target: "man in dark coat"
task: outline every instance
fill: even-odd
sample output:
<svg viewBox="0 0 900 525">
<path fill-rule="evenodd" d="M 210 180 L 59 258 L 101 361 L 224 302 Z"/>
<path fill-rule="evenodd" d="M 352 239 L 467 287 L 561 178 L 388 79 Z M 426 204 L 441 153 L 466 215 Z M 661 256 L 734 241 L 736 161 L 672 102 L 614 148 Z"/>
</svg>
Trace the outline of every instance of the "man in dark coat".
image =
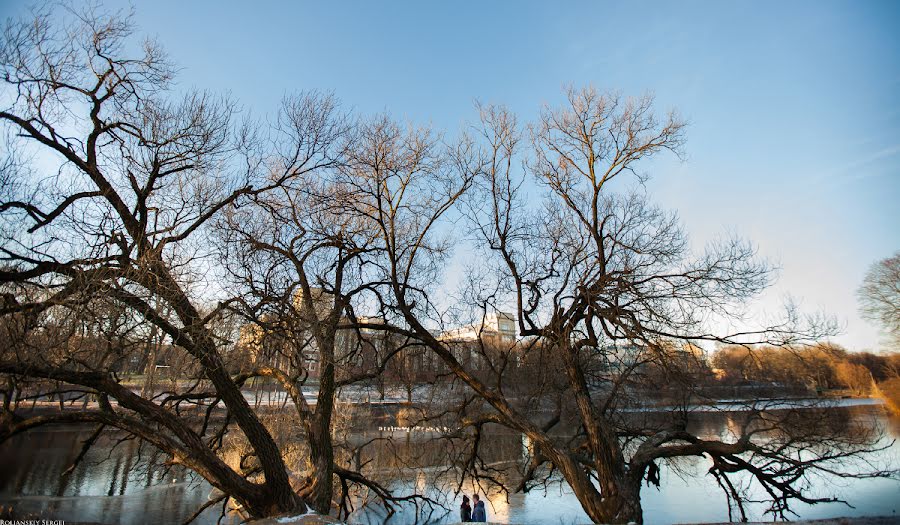
<svg viewBox="0 0 900 525">
<path fill-rule="evenodd" d="M 480 498 L 477 494 L 473 496 L 474 505 L 472 513 L 472 522 L 486 522 L 486 512 L 484 502 L 480 500 Z"/>
</svg>

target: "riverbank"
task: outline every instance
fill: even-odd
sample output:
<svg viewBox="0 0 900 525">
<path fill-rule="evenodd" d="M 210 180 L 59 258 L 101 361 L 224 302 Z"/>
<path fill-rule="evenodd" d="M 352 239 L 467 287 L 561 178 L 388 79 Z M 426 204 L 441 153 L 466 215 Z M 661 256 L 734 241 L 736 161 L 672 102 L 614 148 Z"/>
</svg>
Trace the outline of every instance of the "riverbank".
<svg viewBox="0 0 900 525">
<path fill-rule="evenodd" d="M 875 384 L 873 388 L 873 394 L 878 397 L 884 400 L 886 407 L 895 415 L 900 416 L 900 377 L 895 377 L 879 383 Z"/>
<path fill-rule="evenodd" d="M 790 521 L 791 525 L 900 525 L 900 517 L 896 516 L 888 517 L 863 517 L 851 518 L 847 517 L 828 519 Z M 750 522 L 743 525 L 782 525 L 786 522 Z M 734 525 L 734 522 L 722 522 L 720 523 L 680 524 L 678 525 Z M 505 524 L 489 522 L 485 525 L 519 525 L 517 524 Z M 467 524 L 458 522 L 450 525 L 465 525 Z"/>
<path fill-rule="evenodd" d="M 791 525 L 900 525 L 900 517 L 861 517 L 857 518 L 839 518 L 816 520 L 808 520 L 790 521 Z M 783 525 L 787 522 L 749 522 L 742 525 Z M 734 525 L 734 522 L 723 522 L 721 523 L 681 524 L 677 525 Z M 505 524 L 490 522 L 485 525 L 519 525 L 517 524 Z M 464 523 L 458 522 L 450 525 L 467 525 Z"/>
<path fill-rule="evenodd" d="M 324 516 L 310 512 L 302 515 L 286 515 L 248 521 L 247 524 L 254 525 L 343 525 L 345 523 L 329 516 Z"/>
<path fill-rule="evenodd" d="M 828 519 L 791 521 L 791 525 L 900 525 L 900 516 L 882 516 L 880 517 L 845 517 Z M 326 516 L 310 514 L 298 516 L 285 516 L 247 522 L 252 525 L 343 525 L 345 523 Z M 744 525 L 782 525 L 787 522 L 749 522 Z M 719 523 L 684 524 L 677 525 L 734 525 L 734 522 L 721 522 Z M 103 525 L 96 523 L 77 522 L 69 525 Z M 484 525 L 521 525 L 495 522 L 488 522 Z M 466 525 L 466 523 L 457 522 L 449 525 Z"/>
<path fill-rule="evenodd" d="M 883 516 L 879 517 L 847 517 L 813 520 L 805 520 L 791 521 L 791 525 L 900 525 L 900 516 Z M 786 522 L 750 522 L 745 525 L 773 525 L 777 524 L 782 525 Z M 733 522 L 722 522 L 724 523 L 704 524 L 700 525 L 733 525 Z M 680 524 L 684 525 L 690 524 Z"/>
</svg>

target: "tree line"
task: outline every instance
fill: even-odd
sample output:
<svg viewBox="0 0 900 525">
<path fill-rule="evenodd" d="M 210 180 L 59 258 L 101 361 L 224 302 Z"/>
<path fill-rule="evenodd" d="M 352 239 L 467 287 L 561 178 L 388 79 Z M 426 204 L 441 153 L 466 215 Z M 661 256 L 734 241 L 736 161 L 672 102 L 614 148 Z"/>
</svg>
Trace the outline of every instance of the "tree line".
<svg viewBox="0 0 900 525">
<path fill-rule="evenodd" d="M 900 353 L 849 352 L 839 346 L 831 344 L 818 344 L 799 348 L 730 346 L 719 349 L 712 357 L 711 364 L 722 374 L 721 381 L 727 384 L 766 383 L 776 382 L 780 384 L 803 387 L 812 392 L 820 392 L 824 390 L 845 389 L 856 395 L 873 395 L 880 388 L 888 388 L 892 381 L 900 377 Z"/>
</svg>

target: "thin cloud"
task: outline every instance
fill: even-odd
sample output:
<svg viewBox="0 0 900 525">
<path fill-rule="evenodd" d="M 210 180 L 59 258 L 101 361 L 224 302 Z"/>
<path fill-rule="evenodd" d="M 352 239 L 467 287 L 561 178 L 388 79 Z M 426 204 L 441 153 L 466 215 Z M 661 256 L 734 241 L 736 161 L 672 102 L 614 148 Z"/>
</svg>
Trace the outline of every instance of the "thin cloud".
<svg viewBox="0 0 900 525">
<path fill-rule="evenodd" d="M 812 182 L 830 181 L 834 184 L 841 184 L 860 180 L 868 178 L 884 176 L 896 172 L 883 170 L 867 170 L 859 171 L 859 169 L 880 160 L 892 157 L 900 153 L 900 143 L 895 145 L 885 148 L 862 157 L 837 168 L 821 174 L 822 175 L 812 177 Z"/>
</svg>

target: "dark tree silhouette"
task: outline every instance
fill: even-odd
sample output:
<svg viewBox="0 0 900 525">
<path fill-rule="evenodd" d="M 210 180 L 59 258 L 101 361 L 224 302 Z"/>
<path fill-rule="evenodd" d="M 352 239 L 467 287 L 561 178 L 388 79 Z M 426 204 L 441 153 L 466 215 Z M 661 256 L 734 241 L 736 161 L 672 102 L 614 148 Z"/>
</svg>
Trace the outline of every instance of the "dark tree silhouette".
<svg viewBox="0 0 900 525">
<path fill-rule="evenodd" d="M 122 430 L 150 442 L 242 504 L 252 517 L 306 509 L 305 504 L 291 487 L 282 454 L 272 435 L 242 394 L 243 384 L 263 369 L 232 376 L 223 356 L 224 340 L 220 327 L 226 303 L 206 309 L 209 245 L 205 241 L 210 220 L 227 207 L 258 198 L 299 175 L 333 164 L 335 136 L 330 101 L 313 95 L 303 98 L 304 113 L 291 113 L 292 163 L 271 165 L 259 149 L 266 144 L 255 125 L 239 118 L 233 101 L 202 92 L 173 93 L 171 83 L 175 70 L 156 43 L 147 40 L 132 57 L 132 27 L 128 17 L 60 8 L 38 10 L 32 19 L 8 22 L 0 46 L 0 60 L 5 96 L 0 118 L 10 143 L 4 168 L 0 219 L 2 226 L 0 281 L 5 291 L 2 312 L 20 342 L 0 349 L 0 372 L 15 381 L 45 380 L 99 399 L 93 407 L 25 418 L 7 416 L 2 439 L 46 423 L 91 422 Z M 112 360 L 46 346 L 41 326 L 56 323 L 70 313 L 109 307 L 143 326 L 145 335 L 157 330 L 191 358 L 183 370 L 189 382 L 173 391 L 137 393 L 122 383 Z M 221 455 L 222 436 L 233 422 L 252 450 L 241 466 L 227 464 Z M 207 417 L 195 425 L 181 410 L 205 398 L 228 411 L 224 422 Z M 30 154 L 41 160 L 30 166 L 25 161 Z"/>
<path fill-rule="evenodd" d="M 589 89 L 569 91 L 566 106 L 545 110 L 526 138 L 512 113 L 500 107 L 482 107 L 482 124 L 450 171 L 425 163 L 397 163 L 408 144 L 385 133 L 365 156 L 366 183 L 357 197 L 383 240 L 384 272 L 405 329 L 420 339 L 470 390 L 459 412 L 471 443 L 471 455 L 465 463 L 466 474 L 505 490 L 527 490 L 558 472 L 573 490 L 589 517 L 597 523 L 642 522 L 641 485 L 658 481 L 658 463 L 682 456 L 706 455 L 712 463 L 709 473 L 718 480 L 734 508 L 744 515 L 744 495 L 731 479 L 738 473 L 750 474 L 771 497 L 771 512 L 784 517 L 793 501 L 833 501 L 806 494 L 802 480 L 816 471 L 848 476 L 885 475 L 840 471 L 840 464 L 870 450 L 872 435 L 836 432 L 819 413 L 750 404 L 747 417 L 729 438 L 696 434 L 688 426 L 704 359 L 694 342 L 789 345 L 813 341 L 834 327 L 789 309 L 784 322 L 744 333 L 713 335 L 704 323 L 711 314 L 731 318 L 772 279 L 770 269 L 747 242 L 730 239 L 714 243 L 694 257 L 676 217 L 648 203 L 641 186 L 624 183 L 629 175 L 641 182 L 640 162 L 661 152 L 682 150 L 684 125 L 674 114 L 657 121 L 650 98 L 626 99 Z M 430 296 L 433 278 L 446 260 L 436 225 L 451 218 L 456 209 L 464 213 L 482 251 L 468 266 L 469 284 L 464 293 L 475 318 L 510 308 L 523 343 L 497 348 L 480 341 L 468 346 L 483 359 L 461 358 L 458 343 L 434 333 L 443 316 Z M 524 435 L 531 453 L 520 483 L 510 487 L 480 456 L 485 425 L 501 425 Z M 676 404 L 662 418 L 629 415 L 644 397 L 665 392 Z M 522 386 L 512 364 L 537 361 L 537 376 Z"/>
</svg>

